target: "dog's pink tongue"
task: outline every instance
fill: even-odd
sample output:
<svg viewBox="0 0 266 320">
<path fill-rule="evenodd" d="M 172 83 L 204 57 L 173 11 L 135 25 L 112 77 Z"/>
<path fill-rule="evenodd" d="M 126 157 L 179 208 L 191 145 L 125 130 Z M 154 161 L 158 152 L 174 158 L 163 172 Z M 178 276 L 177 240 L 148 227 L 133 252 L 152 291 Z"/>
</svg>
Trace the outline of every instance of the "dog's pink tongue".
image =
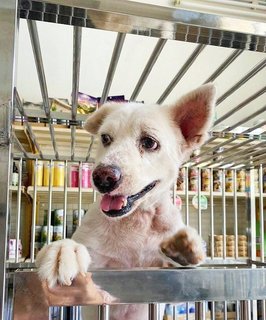
<svg viewBox="0 0 266 320">
<path fill-rule="evenodd" d="M 111 210 L 120 210 L 123 206 L 124 202 L 126 198 L 125 196 L 111 196 L 107 194 L 106 194 L 102 197 L 101 204 L 101 208 L 102 210 L 107 212 Z"/>
</svg>

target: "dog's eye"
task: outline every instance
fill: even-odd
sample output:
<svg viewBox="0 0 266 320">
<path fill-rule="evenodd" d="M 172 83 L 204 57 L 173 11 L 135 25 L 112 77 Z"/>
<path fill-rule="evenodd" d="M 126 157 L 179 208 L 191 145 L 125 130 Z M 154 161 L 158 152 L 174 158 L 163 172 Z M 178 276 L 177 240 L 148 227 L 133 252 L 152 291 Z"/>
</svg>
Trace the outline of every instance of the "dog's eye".
<svg viewBox="0 0 266 320">
<path fill-rule="evenodd" d="M 111 136 L 107 134 L 102 134 L 101 137 L 102 144 L 105 146 L 107 146 L 111 144 L 112 140 Z"/>
<path fill-rule="evenodd" d="M 142 137 L 140 140 L 140 144 L 141 148 L 145 150 L 152 151 L 157 150 L 159 147 L 159 143 L 154 139 L 150 137 Z"/>
</svg>

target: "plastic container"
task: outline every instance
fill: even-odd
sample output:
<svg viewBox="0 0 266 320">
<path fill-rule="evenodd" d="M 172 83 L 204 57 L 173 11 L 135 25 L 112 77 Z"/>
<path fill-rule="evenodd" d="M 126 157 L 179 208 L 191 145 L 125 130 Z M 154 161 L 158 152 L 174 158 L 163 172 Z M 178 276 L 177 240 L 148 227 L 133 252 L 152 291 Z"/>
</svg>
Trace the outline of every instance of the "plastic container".
<svg viewBox="0 0 266 320">
<path fill-rule="evenodd" d="M 197 191 L 198 189 L 198 170 L 196 169 L 190 169 L 189 172 L 189 190 L 192 191 Z"/>
<path fill-rule="evenodd" d="M 36 185 L 38 186 L 42 186 L 43 184 L 43 175 L 44 165 L 43 161 L 39 160 L 38 159 L 36 170 Z M 34 171 L 35 173 L 34 167 L 36 163 L 35 161 L 32 161 L 32 185 L 34 185 Z"/>
<path fill-rule="evenodd" d="M 53 182 L 53 186 L 58 187 L 62 187 L 64 186 L 65 172 L 65 167 L 64 162 L 57 161 L 55 162 L 54 163 L 54 171 Z"/>
<path fill-rule="evenodd" d="M 53 212 L 53 225 L 56 226 L 61 226 L 63 225 L 64 209 L 55 209 Z"/>
<path fill-rule="evenodd" d="M 54 171 L 54 165 L 53 161 L 51 166 L 51 162 L 47 161 L 46 160 L 43 164 L 43 186 L 49 186 L 50 172 L 50 170 L 52 170 L 51 177 L 51 184 L 53 187 Z"/>
<path fill-rule="evenodd" d="M 211 191 L 210 190 L 210 169 L 202 169 L 201 172 L 201 190 L 207 192 Z"/>
<path fill-rule="evenodd" d="M 69 183 L 70 187 L 78 187 L 79 185 L 79 166 L 77 165 L 71 165 L 70 170 L 70 174 Z"/>
</svg>

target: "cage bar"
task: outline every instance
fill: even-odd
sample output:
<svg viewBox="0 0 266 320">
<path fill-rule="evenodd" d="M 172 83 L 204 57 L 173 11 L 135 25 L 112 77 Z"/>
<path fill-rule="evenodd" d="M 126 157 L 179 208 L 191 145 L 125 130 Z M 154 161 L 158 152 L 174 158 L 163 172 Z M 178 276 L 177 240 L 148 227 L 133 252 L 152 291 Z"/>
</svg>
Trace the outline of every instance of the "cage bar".
<svg viewBox="0 0 266 320">
<path fill-rule="evenodd" d="M 205 47 L 205 45 L 199 44 L 184 64 L 180 70 L 172 80 L 165 90 L 162 94 L 157 101 L 158 104 L 162 104 L 175 87 L 195 61 L 199 55 L 203 50 Z"/>
</svg>

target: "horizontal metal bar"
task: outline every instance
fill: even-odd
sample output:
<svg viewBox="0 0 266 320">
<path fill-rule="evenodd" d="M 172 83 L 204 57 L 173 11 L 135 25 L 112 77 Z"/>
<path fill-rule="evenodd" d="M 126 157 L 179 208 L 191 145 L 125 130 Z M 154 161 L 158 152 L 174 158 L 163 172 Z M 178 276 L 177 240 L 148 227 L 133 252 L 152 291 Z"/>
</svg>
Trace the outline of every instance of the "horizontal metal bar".
<svg viewBox="0 0 266 320">
<path fill-rule="evenodd" d="M 246 117 L 235 123 L 231 126 L 223 130 L 223 132 L 230 131 L 231 131 L 244 123 L 245 123 L 254 118 L 262 113 L 266 111 L 266 105 L 264 106 L 262 106 L 264 107 L 256 111 L 250 115 Z"/>
<path fill-rule="evenodd" d="M 118 33 L 117 36 L 116 41 L 113 52 L 108 71 L 106 79 L 101 98 L 100 103 L 101 104 L 105 103 L 107 99 L 111 86 L 115 72 L 119 59 L 123 46 L 126 35 L 125 33 Z"/>
<path fill-rule="evenodd" d="M 240 50 L 236 49 L 220 66 L 204 83 L 205 84 L 213 81 L 229 66 L 232 62 L 236 60 L 236 58 L 240 56 L 243 52 L 245 50 Z"/>
<path fill-rule="evenodd" d="M 164 47 L 167 41 L 166 39 L 159 39 L 142 73 L 130 98 L 130 101 L 135 101 L 144 84 L 148 77 L 160 54 Z"/>
<path fill-rule="evenodd" d="M 240 110 L 245 106 L 266 92 L 266 87 L 264 87 L 258 91 L 251 96 L 246 99 L 234 108 L 232 109 L 224 115 L 216 120 L 214 123 L 214 127 L 219 124 L 226 119 L 235 113 Z"/>
<path fill-rule="evenodd" d="M 176 75 L 169 84 L 165 90 L 162 94 L 157 101 L 158 104 L 160 104 L 164 102 L 164 101 L 175 87 L 179 81 L 180 81 L 187 71 L 192 65 L 196 59 L 203 50 L 205 47 L 205 45 L 201 44 L 199 44 L 195 49 L 190 56 Z"/>
<path fill-rule="evenodd" d="M 209 14 L 187 10 L 181 10 L 176 8 L 160 6 L 137 2 L 133 2 L 124 0 L 111 0 L 107 1 L 101 0 L 97 2 L 82 0 L 75 1 L 76 8 L 73 8 L 73 0 L 62 0 L 59 7 L 59 0 L 49 0 L 49 4 L 54 4 L 56 8 L 51 12 L 48 11 L 45 5 L 45 1 L 41 1 L 42 6 L 35 6 L 34 10 L 41 14 L 33 16 L 36 19 L 46 19 L 52 22 L 75 24 L 83 23 L 87 16 L 91 21 L 91 27 L 96 19 L 98 28 L 104 28 L 115 31 L 128 29 L 133 31 L 150 27 L 154 30 L 164 32 L 166 36 L 173 38 L 174 31 L 178 31 L 177 24 L 184 25 L 185 29 L 189 26 L 205 31 L 202 35 L 204 35 L 208 29 L 219 34 L 224 33 L 225 39 L 230 39 L 232 43 L 243 40 L 245 34 L 249 36 L 249 43 L 253 44 L 257 38 L 260 40 L 260 36 L 265 37 L 265 24 L 246 19 L 237 19 L 221 15 Z M 34 1 L 22 1 L 19 8 L 23 11 L 20 16 L 28 18 L 32 10 L 32 3 L 37 3 Z M 69 21 L 60 21 L 57 16 L 63 15 L 69 17 L 77 18 Z M 101 14 L 108 17 L 104 20 Z M 51 13 L 47 18 L 46 13 Z M 74 10 L 79 7 L 81 10 Z M 254 40 L 250 35 L 254 35 Z"/>
<path fill-rule="evenodd" d="M 232 94 L 244 84 L 253 77 L 266 66 L 266 59 L 264 59 L 261 61 L 254 67 L 242 78 L 234 85 L 228 90 L 220 97 L 218 99 L 216 105 L 217 106 L 220 104 L 227 98 Z"/>
<path fill-rule="evenodd" d="M 189 268 L 167 269 L 157 269 L 147 270 L 143 269 L 125 270 L 92 270 L 89 276 L 80 278 L 80 282 L 74 291 L 67 287 L 58 287 L 56 295 L 51 291 L 42 286 L 36 272 L 15 272 L 15 291 L 14 314 L 18 312 L 28 312 L 35 309 L 38 304 L 38 313 L 42 315 L 41 308 L 48 308 L 49 305 L 73 305 L 102 304 L 106 302 L 102 296 L 97 295 L 97 291 L 93 292 L 84 290 L 88 284 L 91 289 L 91 276 L 95 284 L 108 293 L 113 298 L 109 299 L 108 304 L 129 303 L 151 303 L 155 302 L 160 303 L 169 302 L 174 303 L 186 301 L 211 301 L 265 299 L 266 295 L 266 276 L 265 269 L 261 268 L 254 268 L 233 269 L 221 267 L 217 269 L 213 268 Z M 14 316 L 15 320 L 20 318 Z"/>
</svg>

